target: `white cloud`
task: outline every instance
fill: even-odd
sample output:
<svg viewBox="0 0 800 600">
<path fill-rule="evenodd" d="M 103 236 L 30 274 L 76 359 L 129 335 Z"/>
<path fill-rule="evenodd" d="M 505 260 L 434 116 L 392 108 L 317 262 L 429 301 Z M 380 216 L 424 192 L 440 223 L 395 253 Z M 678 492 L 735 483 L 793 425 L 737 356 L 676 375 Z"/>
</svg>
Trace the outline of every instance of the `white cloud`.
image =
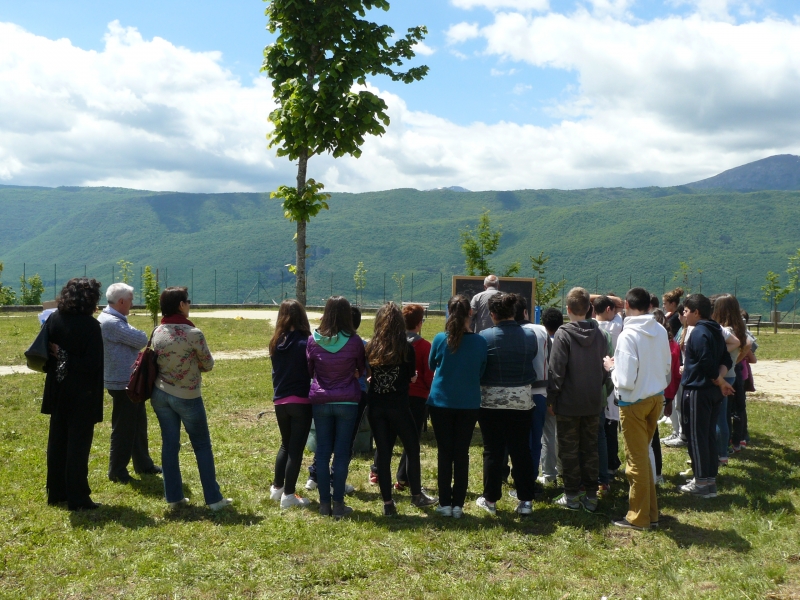
<svg viewBox="0 0 800 600">
<path fill-rule="evenodd" d="M 475 8 L 486 8 L 490 10 L 511 9 L 523 11 L 536 11 L 543 12 L 549 9 L 549 0 L 452 0 L 452 4 L 456 7 L 469 10 Z"/>
<path fill-rule="evenodd" d="M 488 26 L 466 25 L 456 39 L 482 38 L 487 53 L 508 64 L 520 63 L 573 71 L 579 83 L 570 96 L 550 110 L 557 123 L 545 127 L 507 122 L 458 125 L 438 116 L 409 110 L 402 98 L 382 91 L 392 122 L 383 138 L 368 137 L 360 159 L 313 157 L 308 174 L 323 181 L 329 191 L 360 191 L 407 187 L 426 189 L 457 184 L 473 190 L 671 184 L 685 183 L 771 154 L 800 152 L 800 24 L 774 20 L 736 25 L 697 15 L 641 22 L 580 10 L 569 16 L 552 13 L 536 17 L 512 12 L 496 13 Z M 159 38 L 144 40 L 137 31 L 111 23 L 103 51 L 85 51 L 64 40 L 51 40 L 28 33 L 15 25 L 0 23 L 0 181 L 24 185 L 118 185 L 143 189 L 191 191 L 267 191 L 294 179 L 296 168 L 267 149 L 268 114 L 273 106 L 270 83 L 263 78 L 245 86 L 221 66 L 219 53 L 196 53 Z M 518 76 L 520 86 L 536 85 Z"/>
<path fill-rule="evenodd" d="M 454 44 L 461 43 L 479 37 L 480 33 L 479 27 L 477 23 L 470 23 L 462 22 L 450 27 L 445 33 L 448 44 Z"/>
<path fill-rule="evenodd" d="M 428 56 L 433 55 L 436 51 L 436 49 L 429 46 L 423 42 L 420 41 L 415 44 L 414 48 L 414 52 L 418 55 Z"/>
<path fill-rule="evenodd" d="M 263 78 L 246 87 L 221 66 L 219 53 L 200 53 L 177 47 L 159 37 L 146 42 L 136 30 L 112 21 L 105 37 L 105 48 L 100 52 L 81 50 L 65 39 L 51 40 L 34 35 L 13 24 L 0 22 L 0 180 L 43 185 L 83 184 L 131 185 L 142 188 L 195 190 L 260 189 L 285 165 L 266 150 L 267 115 L 273 106 L 269 83 Z"/>
<path fill-rule="evenodd" d="M 592 12 L 597 16 L 601 16 L 630 17 L 629 10 L 636 0 L 589 0 L 593 10 Z"/>
<path fill-rule="evenodd" d="M 532 89 L 532 86 L 530 85 L 518 83 L 513 87 L 512 93 L 516 95 L 521 95 L 528 91 Z"/>
</svg>

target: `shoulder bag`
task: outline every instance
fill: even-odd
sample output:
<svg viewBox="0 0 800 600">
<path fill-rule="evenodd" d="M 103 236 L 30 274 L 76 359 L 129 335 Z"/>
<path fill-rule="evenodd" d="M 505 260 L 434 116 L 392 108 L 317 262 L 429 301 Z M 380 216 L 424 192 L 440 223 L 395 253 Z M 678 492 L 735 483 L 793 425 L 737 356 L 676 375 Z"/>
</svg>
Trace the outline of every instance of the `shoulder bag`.
<svg viewBox="0 0 800 600">
<path fill-rule="evenodd" d="M 135 403 L 142 403 L 151 398 L 158 372 L 157 358 L 156 353 L 151 347 L 154 330 L 145 349 L 140 352 L 135 362 L 126 392 L 131 401 Z"/>
</svg>

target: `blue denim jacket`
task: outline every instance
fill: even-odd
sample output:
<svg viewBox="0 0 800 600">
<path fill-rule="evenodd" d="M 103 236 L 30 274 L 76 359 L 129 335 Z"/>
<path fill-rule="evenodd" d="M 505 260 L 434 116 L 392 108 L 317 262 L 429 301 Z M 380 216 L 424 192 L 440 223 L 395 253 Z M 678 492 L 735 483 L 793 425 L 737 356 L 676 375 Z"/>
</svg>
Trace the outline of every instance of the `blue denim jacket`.
<svg viewBox="0 0 800 600">
<path fill-rule="evenodd" d="M 479 335 L 485 338 L 488 346 L 487 363 L 481 382 L 481 386 L 514 387 L 532 384 L 537 378 L 533 363 L 538 351 L 538 342 L 535 334 L 532 330 L 524 328 L 514 320 L 500 321 L 497 326 L 481 331 Z"/>
</svg>

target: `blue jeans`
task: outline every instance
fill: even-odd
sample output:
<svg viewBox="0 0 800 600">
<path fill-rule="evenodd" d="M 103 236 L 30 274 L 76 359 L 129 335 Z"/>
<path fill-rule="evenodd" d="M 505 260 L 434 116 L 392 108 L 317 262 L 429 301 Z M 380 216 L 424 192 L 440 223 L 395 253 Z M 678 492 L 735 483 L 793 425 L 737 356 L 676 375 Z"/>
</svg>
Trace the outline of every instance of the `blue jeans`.
<svg viewBox="0 0 800 600">
<path fill-rule="evenodd" d="M 547 413 L 547 409 L 546 396 L 539 394 L 533 394 L 534 407 L 529 441 L 531 456 L 533 461 L 534 479 L 538 478 L 539 472 L 539 468 L 542 451 L 542 439 L 544 426 Z"/>
<path fill-rule="evenodd" d="M 216 478 L 214 460 L 206 414 L 202 398 L 190 399 L 181 399 L 156 388 L 153 392 L 151 403 L 160 425 L 162 437 L 162 463 L 164 487 L 167 502 L 176 502 L 184 499 L 183 486 L 179 462 L 180 438 L 180 428 L 182 422 L 192 444 L 196 459 L 206 505 L 221 501 L 222 497 Z"/>
<path fill-rule="evenodd" d="M 716 431 L 717 429 L 717 442 L 718 456 L 722 458 L 727 458 L 730 438 L 730 430 L 727 415 L 728 397 L 723 397 L 717 422 Z"/>
<path fill-rule="evenodd" d="M 358 410 L 358 403 L 351 404 L 327 404 L 313 405 L 312 410 L 315 426 L 317 446 L 315 457 L 316 461 L 316 471 L 320 503 L 325 504 L 331 502 L 331 481 L 330 460 L 333 453 L 333 501 L 344 501 L 345 488 L 351 455 L 351 442 L 353 429 L 356 425 Z"/>
</svg>

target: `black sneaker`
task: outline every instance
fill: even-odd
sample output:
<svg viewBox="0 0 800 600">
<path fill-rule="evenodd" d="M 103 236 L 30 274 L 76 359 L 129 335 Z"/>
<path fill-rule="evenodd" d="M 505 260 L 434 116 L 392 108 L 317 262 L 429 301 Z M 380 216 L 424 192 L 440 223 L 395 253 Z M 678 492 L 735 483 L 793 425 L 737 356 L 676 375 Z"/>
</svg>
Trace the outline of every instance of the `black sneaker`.
<svg viewBox="0 0 800 600">
<path fill-rule="evenodd" d="M 384 516 L 396 516 L 397 514 L 397 510 L 396 506 L 393 501 L 392 503 L 388 504 L 384 504 L 383 508 L 383 512 Z"/>
<path fill-rule="evenodd" d="M 411 499 L 411 503 L 418 508 L 422 508 L 432 506 L 438 504 L 438 497 L 431 497 L 426 495 L 426 494 L 422 492 L 417 495 L 412 495 Z"/>
</svg>

